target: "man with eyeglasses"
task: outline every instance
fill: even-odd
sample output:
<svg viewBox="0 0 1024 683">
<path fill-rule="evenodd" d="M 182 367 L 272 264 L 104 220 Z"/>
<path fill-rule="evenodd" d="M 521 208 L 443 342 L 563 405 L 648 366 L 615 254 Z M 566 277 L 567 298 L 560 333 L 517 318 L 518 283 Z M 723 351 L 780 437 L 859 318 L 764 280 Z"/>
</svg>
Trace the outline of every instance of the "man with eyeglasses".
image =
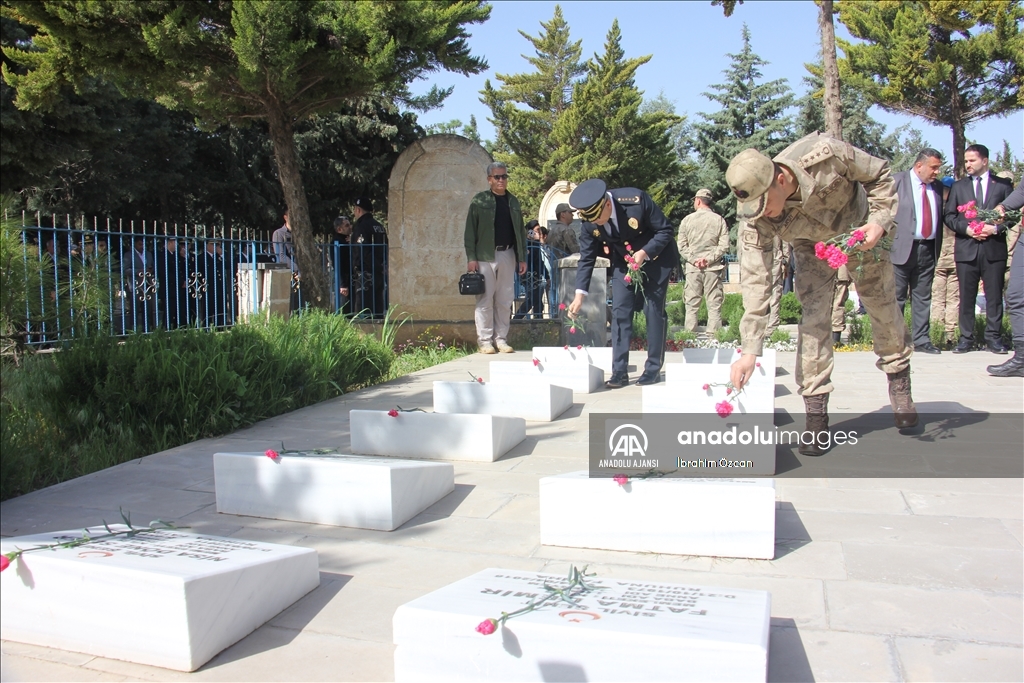
<svg viewBox="0 0 1024 683">
<path fill-rule="evenodd" d="M 608 189 L 602 179 L 591 179 L 582 183 L 572 192 L 569 201 L 584 221 L 580 235 L 580 258 L 578 262 L 575 297 L 568 309 L 570 317 L 575 317 L 581 311 L 598 255 L 610 258 L 612 267 L 612 374 L 606 384 L 609 390 L 629 385 L 628 360 L 634 311 L 642 309 L 646 315 L 648 355 L 644 371 L 636 383 L 642 386 L 660 382 L 667 331 L 665 304 L 670 273 L 680 264 L 672 225 L 648 194 L 636 188 Z"/>
<path fill-rule="evenodd" d="M 514 298 L 514 273 L 522 275 L 526 272 L 526 239 L 521 206 L 518 199 L 507 191 L 508 173 L 506 165 L 501 162 L 492 162 L 486 169 L 489 190 L 478 193 L 471 202 L 466 221 L 465 244 L 468 272 L 480 272 L 484 277 L 485 291 L 476 298 L 475 319 L 479 349 L 483 354 L 513 353 L 514 349 L 507 342 Z"/>
</svg>

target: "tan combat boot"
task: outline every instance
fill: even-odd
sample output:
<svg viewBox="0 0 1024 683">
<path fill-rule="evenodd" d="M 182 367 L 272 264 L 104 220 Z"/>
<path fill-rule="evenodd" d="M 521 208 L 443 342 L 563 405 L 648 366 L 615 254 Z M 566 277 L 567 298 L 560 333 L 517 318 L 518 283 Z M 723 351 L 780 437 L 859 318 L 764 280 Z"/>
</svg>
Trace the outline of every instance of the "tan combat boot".
<svg viewBox="0 0 1024 683">
<path fill-rule="evenodd" d="M 829 433 L 829 419 L 827 411 L 829 393 L 810 396 L 803 396 L 806 414 L 806 431 L 814 435 L 813 443 L 805 444 L 802 437 L 798 452 L 803 455 L 810 456 L 821 456 L 826 452 L 827 448 L 820 445 L 818 435 L 822 432 Z M 825 437 L 820 440 L 830 444 L 830 437 Z"/>
<path fill-rule="evenodd" d="M 888 389 L 896 427 L 900 429 L 915 427 L 918 423 L 918 415 L 911 394 L 910 372 L 909 367 L 897 373 L 887 374 L 888 382 Z"/>
</svg>

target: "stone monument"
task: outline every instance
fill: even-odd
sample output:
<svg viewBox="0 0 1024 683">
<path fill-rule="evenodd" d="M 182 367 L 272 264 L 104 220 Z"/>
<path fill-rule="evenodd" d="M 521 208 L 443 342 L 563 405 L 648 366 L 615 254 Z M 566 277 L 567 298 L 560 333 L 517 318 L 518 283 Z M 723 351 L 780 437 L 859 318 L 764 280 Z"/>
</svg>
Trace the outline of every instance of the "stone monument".
<svg viewBox="0 0 1024 683">
<path fill-rule="evenodd" d="M 493 158 L 478 144 L 459 135 L 430 135 L 409 146 L 397 160 L 390 176 L 388 201 L 389 265 L 390 300 L 401 313 L 411 314 L 416 321 L 473 321 L 475 297 L 459 295 L 457 283 L 459 276 L 466 271 L 464 240 L 465 223 L 470 201 L 475 194 L 487 189 L 486 168 Z"/>
</svg>

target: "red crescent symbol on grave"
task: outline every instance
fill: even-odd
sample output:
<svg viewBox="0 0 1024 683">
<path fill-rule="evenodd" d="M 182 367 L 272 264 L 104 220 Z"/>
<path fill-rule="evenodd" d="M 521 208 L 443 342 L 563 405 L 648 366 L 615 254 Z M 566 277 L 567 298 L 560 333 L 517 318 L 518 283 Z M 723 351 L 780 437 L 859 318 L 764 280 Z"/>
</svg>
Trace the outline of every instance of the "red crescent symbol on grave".
<svg viewBox="0 0 1024 683">
<path fill-rule="evenodd" d="M 97 555 L 103 557 L 109 557 L 114 554 L 109 552 L 103 551 L 83 551 L 78 553 L 78 557 L 83 559 L 88 556 L 92 556 Z"/>
<path fill-rule="evenodd" d="M 590 617 L 589 621 L 595 621 L 601 619 L 600 615 L 591 612 L 581 611 L 564 611 L 559 613 L 559 617 L 565 618 L 569 615 L 583 615 Z M 580 619 L 579 617 L 573 616 L 572 618 L 568 618 L 567 621 L 574 623 L 582 623 L 588 620 Z"/>
</svg>

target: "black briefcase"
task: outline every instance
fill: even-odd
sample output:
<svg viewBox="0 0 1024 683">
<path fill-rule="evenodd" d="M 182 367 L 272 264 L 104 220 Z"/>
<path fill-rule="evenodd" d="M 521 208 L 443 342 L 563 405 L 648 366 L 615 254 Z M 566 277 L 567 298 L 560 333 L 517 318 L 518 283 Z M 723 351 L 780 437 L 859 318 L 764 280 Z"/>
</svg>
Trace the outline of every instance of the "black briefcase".
<svg viewBox="0 0 1024 683">
<path fill-rule="evenodd" d="M 459 280 L 459 292 L 463 295 L 479 295 L 485 293 L 485 283 L 484 276 L 478 272 L 467 272 L 462 275 Z"/>
</svg>

